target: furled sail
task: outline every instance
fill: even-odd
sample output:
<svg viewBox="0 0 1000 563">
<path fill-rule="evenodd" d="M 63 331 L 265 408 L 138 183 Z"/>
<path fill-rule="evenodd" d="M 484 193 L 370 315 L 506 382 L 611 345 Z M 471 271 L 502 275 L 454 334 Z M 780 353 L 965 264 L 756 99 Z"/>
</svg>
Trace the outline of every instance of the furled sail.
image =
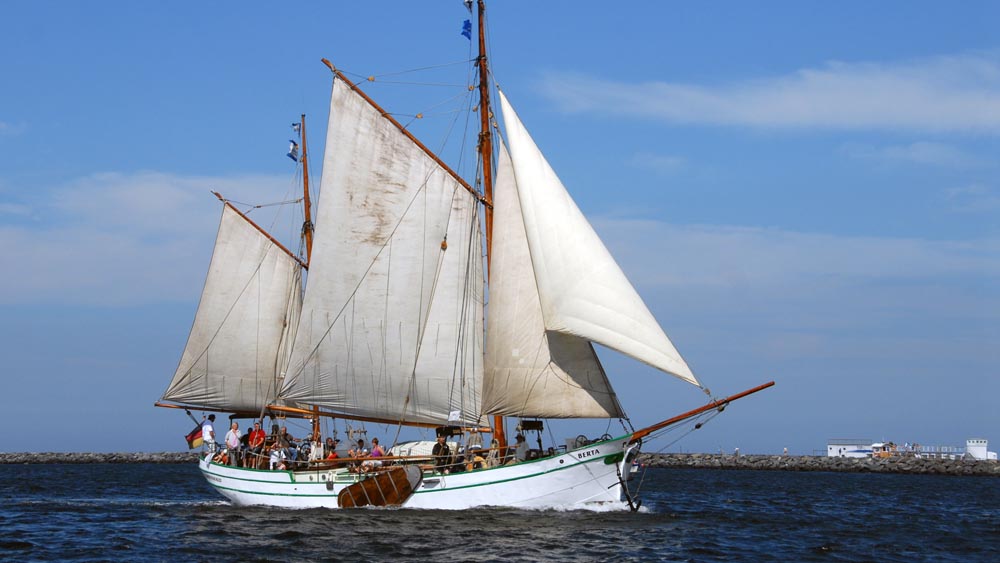
<svg viewBox="0 0 1000 563">
<path fill-rule="evenodd" d="M 256 412 L 274 400 L 279 370 L 287 363 L 290 332 L 296 325 L 301 304 L 301 267 L 299 262 L 271 240 L 227 203 L 224 208 L 209 271 L 194 322 L 179 365 L 163 399 L 187 405 L 240 412 Z"/>
<path fill-rule="evenodd" d="M 494 224 L 492 245 L 486 365 L 483 402 L 485 412 L 512 416 L 557 418 L 576 417 L 603 418 L 624 416 L 590 341 L 575 336 L 546 331 L 543 320 L 510 155 L 501 143 L 494 194 Z"/>
<path fill-rule="evenodd" d="M 444 423 L 450 420 L 476 424 L 480 418 L 483 346 L 483 274 L 477 201 L 448 172 L 342 80 L 334 80 L 317 225 L 301 319 L 281 396 L 285 400 L 317 405 L 342 414 L 411 422 Z"/>
<path fill-rule="evenodd" d="M 696 385 L 697 380 L 562 184 L 516 115 L 503 93 L 500 98 L 526 234 L 546 330 L 590 340 L 618 351 Z"/>
</svg>

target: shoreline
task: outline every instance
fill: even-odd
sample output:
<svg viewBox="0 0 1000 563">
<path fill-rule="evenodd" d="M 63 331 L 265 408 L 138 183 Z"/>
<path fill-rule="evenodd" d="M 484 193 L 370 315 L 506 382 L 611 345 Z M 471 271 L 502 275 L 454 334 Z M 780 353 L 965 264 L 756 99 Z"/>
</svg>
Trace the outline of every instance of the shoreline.
<svg viewBox="0 0 1000 563">
<path fill-rule="evenodd" d="M 197 462 L 199 452 L 195 451 L 188 452 L 129 452 L 107 453 L 83 452 L 24 452 L 14 453 L 0 452 L 0 465 L 29 464 L 132 464 L 139 463 L 170 464 L 193 463 Z"/>
<path fill-rule="evenodd" d="M 975 476 L 1000 476 L 1000 463 L 990 460 L 960 460 L 899 457 L 877 459 L 811 456 L 746 454 L 737 456 L 731 454 L 666 453 L 662 454 L 641 454 L 639 462 L 651 468 L 678 469 L 710 469 L 811 472 L 815 471 L 861 473 L 885 473 Z M 0 465 L 49 464 L 135 464 L 139 463 L 168 464 L 196 463 L 199 451 L 186 452 L 78 453 L 40 452 L 0 453 Z"/>
<path fill-rule="evenodd" d="M 964 476 L 1000 476 L 1000 463 L 993 460 L 957 460 L 907 457 L 874 458 L 859 458 L 811 456 L 743 454 L 687 454 L 668 453 L 664 454 L 640 454 L 639 462 L 655 468 L 749 470 L 811 472 L 882 473 L 948 475 Z"/>
</svg>

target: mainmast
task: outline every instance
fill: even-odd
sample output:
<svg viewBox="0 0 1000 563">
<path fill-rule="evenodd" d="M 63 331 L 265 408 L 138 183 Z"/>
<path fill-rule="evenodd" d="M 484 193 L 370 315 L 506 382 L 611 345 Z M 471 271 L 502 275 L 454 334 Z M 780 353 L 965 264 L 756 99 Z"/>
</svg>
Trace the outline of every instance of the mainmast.
<svg viewBox="0 0 1000 563">
<path fill-rule="evenodd" d="M 306 247 L 306 261 L 307 268 L 310 261 L 313 241 L 313 233 L 314 227 L 311 217 L 311 204 L 309 190 L 308 155 L 306 132 L 306 123 L 305 114 L 302 114 L 300 124 L 302 148 L 303 184 L 303 203 L 304 221 L 302 229 L 302 237 L 304 238 Z"/>
<path fill-rule="evenodd" d="M 301 159 L 303 171 L 303 211 L 304 217 L 302 229 L 302 237 L 305 243 L 306 251 L 305 265 L 307 269 L 311 258 L 314 226 L 311 217 L 311 203 L 309 189 L 308 156 L 306 129 L 306 115 L 302 113 L 299 126 L 300 131 L 302 154 Z M 312 440 L 318 439 L 320 432 L 320 412 L 318 406 L 314 406 L 310 416 L 312 423 Z"/>
<path fill-rule="evenodd" d="M 478 0 L 479 85 L 480 101 L 479 107 L 481 130 L 479 136 L 479 152 L 482 158 L 483 184 L 485 203 L 486 248 L 488 272 L 493 272 L 490 268 L 493 218 L 492 136 L 490 125 L 491 118 L 489 88 L 489 77 L 484 26 L 485 6 L 485 0 Z"/>
<path fill-rule="evenodd" d="M 493 186 L 491 112 L 490 108 L 489 77 L 485 33 L 485 0 L 478 0 L 479 89 L 480 97 L 479 111 L 481 129 L 479 135 L 478 149 L 482 159 L 483 191 L 485 206 L 486 254 L 488 275 L 492 277 L 491 256 L 493 221 Z M 501 451 L 507 446 L 505 433 L 503 415 L 493 415 L 493 434 Z"/>
</svg>

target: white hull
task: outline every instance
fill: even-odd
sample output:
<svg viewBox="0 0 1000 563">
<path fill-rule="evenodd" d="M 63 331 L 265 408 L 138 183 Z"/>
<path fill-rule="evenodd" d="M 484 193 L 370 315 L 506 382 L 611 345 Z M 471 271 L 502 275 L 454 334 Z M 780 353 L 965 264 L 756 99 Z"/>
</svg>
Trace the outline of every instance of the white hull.
<svg viewBox="0 0 1000 563">
<path fill-rule="evenodd" d="M 631 465 L 624 459 L 631 435 L 594 444 L 551 457 L 476 471 L 447 474 L 424 473 L 423 479 L 402 506 L 409 508 L 438 509 L 461 509 L 482 506 L 498 506 L 524 508 L 561 508 L 565 509 L 602 507 L 625 508 L 620 474 L 626 479 Z M 200 469 L 210 484 L 236 505 L 261 505 L 292 508 L 337 508 L 339 491 L 364 477 L 342 471 L 271 471 L 239 468 L 216 464 L 204 459 L 200 463 Z"/>
</svg>

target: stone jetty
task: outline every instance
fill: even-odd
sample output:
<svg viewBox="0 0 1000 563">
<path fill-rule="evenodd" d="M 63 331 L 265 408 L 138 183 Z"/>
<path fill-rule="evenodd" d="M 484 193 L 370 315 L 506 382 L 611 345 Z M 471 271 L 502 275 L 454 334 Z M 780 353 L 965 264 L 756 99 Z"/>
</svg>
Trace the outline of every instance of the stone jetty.
<svg viewBox="0 0 1000 563">
<path fill-rule="evenodd" d="M 640 456 L 640 462 L 652 468 L 792 471 L 813 471 L 871 473 L 889 473 L 988 476 L 1000 476 L 1000 463 L 994 461 L 937 459 L 908 457 L 893 457 L 880 459 L 807 456 L 748 454 L 738 456 L 730 454 L 668 453 L 664 454 L 644 454 Z M 197 462 L 197 451 L 188 452 L 132 453 L 0 453 L 0 464 L 115 464 L 138 463 L 173 464 Z"/>
<path fill-rule="evenodd" d="M 61 453 L 55 452 L 33 453 L 0 453 L 0 464 L 101 464 L 150 463 L 161 464 L 194 463 L 198 460 L 198 451 L 186 452 L 132 453 Z"/>
<path fill-rule="evenodd" d="M 891 473 L 982 476 L 1000 476 L 1000 463 L 990 460 L 917 458 L 910 456 L 901 456 L 877 459 L 836 457 L 747 454 L 743 455 L 720 454 L 669 454 L 642 454 L 640 462 L 656 468 L 801 471 L 851 472 L 856 473 Z"/>
</svg>

